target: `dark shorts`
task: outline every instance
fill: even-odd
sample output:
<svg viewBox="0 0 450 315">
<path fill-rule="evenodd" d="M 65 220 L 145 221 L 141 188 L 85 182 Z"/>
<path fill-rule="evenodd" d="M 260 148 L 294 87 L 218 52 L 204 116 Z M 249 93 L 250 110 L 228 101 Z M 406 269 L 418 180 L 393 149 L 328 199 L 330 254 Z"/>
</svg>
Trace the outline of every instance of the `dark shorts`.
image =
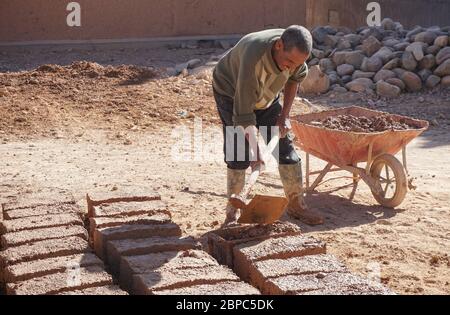
<svg viewBox="0 0 450 315">
<path fill-rule="evenodd" d="M 229 169 L 247 169 L 250 165 L 249 152 L 249 145 L 246 139 L 245 143 L 245 159 L 238 159 L 235 153 L 232 160 L 226 158 L 227 154 L 227 138 L 226 127 L 234 125 L 232 120 L 233 114 L 233 99 L 219 94 L 214 91 L 214 95 L 219 115 L 223 125 L 224 145 L 223 149 L 225 158 L 224 159 Z M 275 126 L 282 109 L 279 99 L 278 97 L 270 107 L 264 110 L 255 110 L 257 125 L 258 130 L 261 126 L 266 126 L 268 131 L 266 137 L 264 137 L 265 142 L 268 143 L 272 137 L 270 127 Z M 279 153 L 274 155 L 278 162 L 278 163 L 283 165 L 296 164 L 300 162 L 300 158 L 296 152 L 292 141 L 293 138 L 290 132 L 287 137 L 280 139 L 278 147 L 273 151 Z M 234 140 L 234 152 L 238 152 L 238 141 Z M 266 136 L 263 132 L 262 136 Z"/>
</svg>

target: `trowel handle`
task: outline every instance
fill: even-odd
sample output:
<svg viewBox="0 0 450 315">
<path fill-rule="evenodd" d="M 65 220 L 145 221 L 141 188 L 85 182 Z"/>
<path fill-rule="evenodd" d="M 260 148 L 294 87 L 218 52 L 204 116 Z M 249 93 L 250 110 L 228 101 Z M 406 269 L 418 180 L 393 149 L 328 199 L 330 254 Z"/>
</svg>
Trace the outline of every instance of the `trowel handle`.
<svg viewBox="0 0 450 315">
<path fill-rule="evenodd" d="M 253 169 L 252 167 L 252 171 L 241 192 L 238 196 L 234 196 L 234 198 L 237 198 L 244 202 L 246 201 L 253 187 L 256 183 L 258 178 L 262 171 L 263 163 L 257 163 Z M 279 135 L 274 135 L 262 154 L 263 156 L 263 161 L 266 162 L 276 147 L 279 141 Z"/>
</svg>

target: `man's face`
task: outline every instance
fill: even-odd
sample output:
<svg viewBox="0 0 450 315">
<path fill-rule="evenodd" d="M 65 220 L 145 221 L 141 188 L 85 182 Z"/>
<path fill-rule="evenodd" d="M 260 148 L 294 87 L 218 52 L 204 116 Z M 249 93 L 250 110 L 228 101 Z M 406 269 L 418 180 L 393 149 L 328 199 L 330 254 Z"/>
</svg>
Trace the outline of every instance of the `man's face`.
<svg viewBox="0 0 450 315">
<path fill-rule="evenodd" d="M 279 68 L 283 71 L 287 70 L 292 71 L 299 67 L 300 65 L 304 64 L 307 59 L 309 58 L 309 54 L 301 52 L 295 47 L 289 51 L 285 51 L 283 43 L 281 39 L 280 39 L 275 42 L 274 48 L 274 52 L 273 57 Z"/>
</svg>

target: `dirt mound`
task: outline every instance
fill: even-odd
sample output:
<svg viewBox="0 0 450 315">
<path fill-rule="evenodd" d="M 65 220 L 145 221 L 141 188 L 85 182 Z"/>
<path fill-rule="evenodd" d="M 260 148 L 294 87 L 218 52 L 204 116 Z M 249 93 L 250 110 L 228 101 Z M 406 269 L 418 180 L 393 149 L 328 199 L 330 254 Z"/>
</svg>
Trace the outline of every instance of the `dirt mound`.
<svg viewBox="0 0 450 315">
<path fill-rule="evenodd" d="M 328 117 L 324 120 L 311 122 L 311 125 L 336 130 L 354 132 L 362 132 L 366 133 L 375 132 L 380 132 L 390 130 L 399 130 L 418 129 L 418 127 L 407 123 L 404 119 L 396 120 L 391 116 L 387 115 L 382 115 L 370 118 L 366 117 L 358 117 L 351 115 L 340 115 L 338 116 Z"/>
<path fill-rule="evenodd" d="M 135 131 L 151 129 L 160 124 L 192 123 L 194 117 L 199 117 L 207 124 L 219 122 L 212 91 L 211 80 L 189 76 L 165 77 L 163 71 L 150 67 L 141 67 L 133 65 L 106 66 L 86 61 L 79 61 L 66 66 L 45 64 L 34 70 L 11 73 L 0 73 L 0 135 L 4 141 L 8 141 L 7 136 L 11 135 L 23 137 L 36 136 L 71 136 L 82 133 L 85 128 L 94 128 L 110 130 L 118 134 L 115 139 L 126 141 L 128 131 Z"/>
</svg>

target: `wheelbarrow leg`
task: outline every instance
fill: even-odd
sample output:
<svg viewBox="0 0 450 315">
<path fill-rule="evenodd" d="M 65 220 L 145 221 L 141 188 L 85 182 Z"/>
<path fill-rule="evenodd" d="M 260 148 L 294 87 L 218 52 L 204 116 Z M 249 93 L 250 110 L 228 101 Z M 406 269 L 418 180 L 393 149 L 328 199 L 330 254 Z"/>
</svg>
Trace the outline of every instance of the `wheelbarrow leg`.
<svg viewBox="0 0 450 315">
<path fill-rule="evenodd" d="M 357 172 L 353 172 L 353 186 L 352 191 L 349 198 L 351 202 L 352 200 L 353 202 L 354 197 L 356 193 L 357 188 L 360 178 L 358 173 Z M 353 167 L 357 168 L 357 163 L 356 163 L 352 165 L 354 166 Z"/>
<path fill-rule="evenodd" d="M 314 190 L 321 182 L 325 176 L 330 170 L 334 164 L 328 163 L 316 179 L 308 190 L 310 191 L 314 191 Z"/>
<path fill-rule="evenodd" d="M 309 186 L 310 166 L 310 157 L 309 153 L 306 153 L 306 173 L 305 171 L 306 175 L 305 177 L 306 181 L 305 187 L 307 192 L 309 190 Z"/>
</svg>

